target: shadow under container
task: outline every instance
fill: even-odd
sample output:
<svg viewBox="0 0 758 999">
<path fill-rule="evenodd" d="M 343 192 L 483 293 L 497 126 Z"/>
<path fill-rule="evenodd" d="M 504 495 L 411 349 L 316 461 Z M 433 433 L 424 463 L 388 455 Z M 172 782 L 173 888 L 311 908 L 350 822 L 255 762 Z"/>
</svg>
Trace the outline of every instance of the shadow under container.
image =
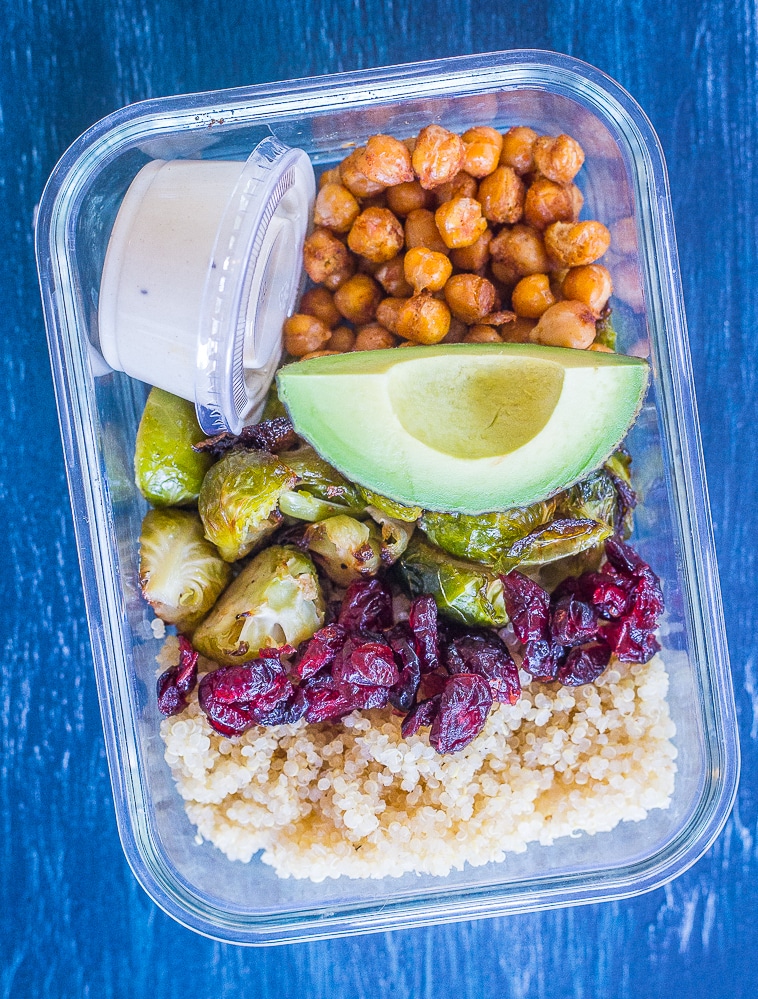
<svg viewBox="0 0 758 999">
<path fill-rule="evenodd" d="M 46 187 L 37 222 L 38 262 L 106 743 L 120 836 L 130 865 L 151 899 L 182 924 L 220 940 L 249 944 L 288 942 L 520 912 L 631 896 L 664 884 L 696 862 L 721 830 L 734 797 L 738 774 L 736 722 L 702 460 L 667 178 L 659 142 L 641 108 L 602 72 L 568 57 L 539 51 L 512 51 L 144 102 L 116 112 L 91 128 L 64 155 Z M 163 756 L 155 694 L 156 656 L 161 648 L 150 627 L 152 613 L 139 594 L 137 541 L 146 505 L 135 486 L 132 465 L 135 434 L 149 386 L 107 368 L 97 350 L 98 291 L 109 234 L 130 182 L 150 159 L 240 159 L 268 135 L 308 153 L 317 175 L 378 131 L 408 137 L 433 121 L 459 133 L 475 125 L 529 125 L 541 133 L 573 135 L 587 153 L 578 181 L 585 197 L 584 216 L 605 221 L 615 238 L 607 262 L 614 276 L 614 316 L 621 351 L 650 356 L 653 381 L 643 410 L 628 439 L 640 500 L 633 544 L 661 577 L 667 605 L 662 653 L 668 670 L 678 769 L 671 805 L 640 822 L 621 822 L 612 832 L 566 838 L 551 846 L 535 845 L 500 862 L 441 877 L 409 875 L 378 880 L 283 881 L 257 859 L 246 865 L 230 861 L 209 843 L 198 844 Z"/>
</svg>

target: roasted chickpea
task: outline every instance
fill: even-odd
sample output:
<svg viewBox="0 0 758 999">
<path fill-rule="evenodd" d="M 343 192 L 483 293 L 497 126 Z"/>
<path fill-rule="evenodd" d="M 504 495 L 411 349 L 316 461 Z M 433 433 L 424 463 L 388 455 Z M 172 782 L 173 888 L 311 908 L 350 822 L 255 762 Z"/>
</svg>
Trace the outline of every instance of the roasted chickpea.
<svg viewBox="0 0 758 999">
<path fill-rule="evenodd" d="M 453 316 L 451 316 L 450 326 L 446 335 L 441 342 L 446 343 L 459 343 L 463 341 L 468 332 L 468 328 L 466 324 L 457 319 Z"/>
<path fill-rule="evenodd" d="M 563 280 L 561 288 L 564 298 L 582 302 L 591 308 L 597 314 L 601 313 L 607 304 L 613 289 L 610 272 L 604 266 L 597 264 L 591 264 L 570 269 Z"/>
<path fill-rule="evenodd" d="M 538 319 L 551 306 L 555 304 L 556 299 L 551 289 L 548 274 L 533 274 L 524 277 L 518 282 L 512 293 L 512 306 L 517 315 L 521 317 Z"/>
<path fill-rule="evenodd" d="M 512 288 L 518 281 L 522 275 L 509 263 L 492 260 L 490 266 L 493 278 L 506 288 Z"/>
<path fill-rule="evenodd" d="M 544 237 L 547 251 L 558 264 L 567 267 L 578 267 L 590 264 L 602 257 L 609 247 L 611 239 L 609 230 L 599 221 L 590 220 L 576 223 L 556 222 L 546 228 Z"/>
<path fill-rule="evenodd" d="M 516 314 L 513 311 L 500 309 L 489 313 L 481 318 L 480 323 L 484 325 L 488 325 L 498 327 L 514 322 L 517 318 Z"/>
<path fill-rule="evenodd" d="M 487 227 L 487 222 L 482 216 L 482 207 L 476 199 L 457 197 L 439 206 L 435 214 L 435 222 L 445 244 L 450 249 L 470 246 L 480 237 Z"/>
<path fill-rule="evenodd" d="M 412 155 L 412 165 L 422 187 L 427 190 L 434 188 L 452 179 L 462 167 L 464 152 L 463 143 L 459 136 L 436 124 L 432 124 L 420 130 Z"/>
<path fill-rule="evenodd" d="M 388 295 L 400 298 L 411 297 L 412 289 L 405 278 L 404 265 L 404 255 L 398 254 L 390 260 L 378 266 L 374 272 L 374 276 Z"/>
<path fill-rule="evenodd" d="M 489 249 L 493 260 L 510 265 L 514 272 L 520 276 L 538 273 L 545 273 L 551 268 L 551 262 L 546 252 L 541 233 L 528 225 L 518 224 L 510 228 L 504 228 L 493 238 Z"/>
<path fill-rule="evenodd" d="M 369 325 L 362 326 L 357 332 L 353 350 L 358 351 L 373 350 L 393 348 L 397 345 L 397 338 L 390 332 L 377 322 Z"/>
<path fill-rule="evenodd" d="M 365 257 L 370 261 L 380 263 L 392 259 L 403 246 L 403 226 L 389 209 L 383 208 L 371 207 L 364 210 L 356 219 L 348 236 L 348 246 L 353 252 Z"/>
<path fill-rule="evenodd" d="M 367 274 L 358 273 L 351 277 L 335 292 L 334 303 L 342 316 L 349 321 L 357 325 L 369 323 L 375 316 L 377 307 L 382 298 L 382 290 L 377 282 Z"/>
<path fill-rule="evenodd" d="M 383 191 L 384 185 L 371 180 L 363 173 L 359 166 L 364 149 L 363 147 L 359 147 L 343 160 L 339 167 L 340 178 L 343 185 L 357 198 L 366 198 L 378 194 Z"/>
<path fill-rule="evenodd" d="M 329 356 L 341 353 L 340 351 L 328 349 L 323 349 L 310 352 L 304 355 L 299 359 L 304 360 L 308 360 L 314 358 L 325 356 Z"/>
<path fill-rule="evenodd" d="M 540 173 L 550 180 L 563 185 L 571 183 L 584 162 L 584 151 L 578 142 L 566 134 L 562 134 L 556 137 L 542 136 L 536 139 L 533 149 L 534 163 Z"/>
<path fill-rule="evenodd" d="M 539 178 L 531 184 L 526 192 L 524 207 L 524 221 L 538 230 L 543 230 L 548 226 L 558 221 L 572 221 L 575 217 L 575 208 L 572 194 L 568 189 L 545 178 Z"/>
<path fill-rule="evenodd" d="M 319 189 L 323 188 L 326 184 L 333 183 L 341 184 L 341 180 L 339 171 L 339 167 L 334 167 L 326 170 L 320 175 L 318 183 Z"/>
<path fill-rule="evenodd" d="M 534 169 L 533 147 L 538 135 L 533 129 L 522 126 L 515 126 L 508 130 L 503 137 L 500 159 L 500 165 L 511 167 L 517 174 L 522 175 L 529 173 Z"/>
<path fill-rule="evenodd" d="M 423 290 L 440 291 L 452 273 L 452 263 L 445 254 L 420 247 L 415 247 L 407 251 L 404 258 L 404 270 L 406 279 L 417 294 Z"/>
<path fill-rule="evenodd" d="M 474 324 L 469 329 L 462 341 L 466 343 L 498 343 L 503 341 L 493 326 L 481 324 Z"/>
<path fill-rule="evenodd" d="M 414 177 L 410 153 L 404 144 L 390 135 L 379 134 L 370 137 L 365 147 L 355 161 L 356 168 L 371 181 L 386 186 L 412 181 Z"/>
<path fill-rule="evenodd" d="M 433 196 L 438 206 L 454 198 L 459 197 L 475 198 L 477 194 L 478 186 L 477 182 L 474 177 L 462 170 L 457 173 L 453 179 L 435 188 L 433 192 Z"/>
<path fill-rule="evenodd" d="M 490 258 L 490 245 L 492 238 L 492 231 L 487 227 L 473 244 L 469 246 L 453 249 L 450 254 L 450 259 L 454 267 L 463 271 L 479 271 L 486 266 Z"/>
<path fill-rule="evenodd" d="M 321 188 L 317 196 L 314 208 L 314 221 L 316 225 L 338 233 L 348 232 L 360 212 L 360 207 L 355 197 L 342 185 L 338 183 L 328 183 Z"/>
<path fill-rule="evenodd" d="M 482 178 L 493 172 L 498 166 L 503 142 L 501 134 L 491 127 L 483 126 L 470 129 L 463 134 L 464 154 L 463 169 L 469 174 L 476 178 Z"/>
<path fill-rule="evenodd" d="M 531 333 L 531 341 L 543 345 L 582 349 L 587 349 L 593 342 L 596 335 L 595 315 L 589 307 L 577 301 L 560 301 L 545 311 Z"/>
<path fill-rule="evenodd" d="M 300 313 L 295 313 L 285 321 L 283 329 L 285 350 L 293 356 L 300 357 L 315 351 L 320 351 L 329 340 L 331 335 L 329 330 L 320 320 L 313 316 Z"/>
<path fill-rule="evenodd" d="M 336 326 L 341 321 L 341 314 L 335 305 L 332 293 L 326 287 L 314 287 L 307 290 L 301 298 L 299 312 L 314 316 L 320 320 L 330 329 Z"/>
<path fill-rule="evenodd" d="M 521 219 L 524 208 L 525 190 L 524 183 L 511 167 L 499 166 L 493 173 L 483 179 L 479 185 L 478 196 L 484 216 L 491 222 L 513 224 Z"/>
<path fill-rule="evenodd" d="M 444 292 L 445 299 L 453 315 L 464 323 L 473 324 L 478 322 L 494 308 L 496 300 L 496 291 L 494 285 L 488 280 L 473 274 L 459 274 L 451 277 L 445 285 Z"/>
<path fill-rule="evenodd" d="M 444 339 L 449 330 L 451 317 L 449 308 L 444 302 L 434 298 L 425 291 L 407 301 L 398 314 L 397 331 L 401 338 L 424 344 L 435 344 Z"/>
<path fill-rule="evenodd" d="M 418 209 L 408 214 L 404 226 L 405 244 L 407 249 L 420 246 L 428 249 L 447 254 L 449 251 L 441 236 L 436 224 L 434 213 L 426 209 Z"/>
<path fill-rule="evenodd" d="M 500 331 L 502 339 L 506 342 L 513 343 L 532 343 L 531 334 L 537 324 L 536 320 L 519 317 L 515 321 L 503 326 Z"/>
<path fill-rule="evenodd" d="M 304 265 L 307 274 L 315 283 L 324 285 L 332 291 L 340 287 L 355 271 L 355 260 L 345 245 L 329 230 L 317 228 L 306 238 L 303 251 Z"/>
<path fill-rule="evenodd" d="M 326 345 L 327 349 L 331 350 L 337 353 L 349 352 L 353 350 L 355 339 L 355 335 L 349 327 L 345 326 L 339 326 L 333 330 L 330 338 Z"/>
<path fill-rule="evenodd" d="M 385 328 L 391 332 L 397 334 L 398 332 L 398 316 L 403 308 L 410 299 L 410 297 L 387 297 L 381 301 L 377 309 L 376 316 L 377 321 Z"/>
<path fill-rule="evenodd" d="M 422 188 L 418 180 L 407 181 L 388 188 L 386 192 L 387 205 L 396 216 L 404 217 L 414 210 L 428 207 L 433 201 L 433 195 Z"/>
</svg>

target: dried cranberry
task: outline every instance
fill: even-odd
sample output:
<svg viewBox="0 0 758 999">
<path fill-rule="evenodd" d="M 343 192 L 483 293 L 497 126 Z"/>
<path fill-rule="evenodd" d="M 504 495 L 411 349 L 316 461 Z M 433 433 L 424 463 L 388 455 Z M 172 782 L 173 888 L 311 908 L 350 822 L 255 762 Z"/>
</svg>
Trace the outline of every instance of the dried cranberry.
<svg viewBox="0 0 758 999">
<path fill-rule="evenodd" d="M 434 673 L 422 674 L 419 687 L 418 695 L 423 701 L 442 693 L 449 679 L 449 675 L 440 671 Z"/>
<path fill-rule="evenodd" d="M 378 685 L 374 686 L 363 684 L 340 683 L 339 689 L 349 705 L 349 710 L 379 708 L 385 707 L 389 700 L 389 691 L 387 687 Z"/>
<path fill-rule="evenodd" d="M 658 619 L 664 608 L 663 596 L 658 578 L 646 564 L 638 572 L 637 579 L 632 598 L 632 608 L 631 613 L 639 627 L 646 627 L 652 629 L 657 628 Z"/>
<path fill-rule="evenodd" d="M 628 612 L 631 602 L 632 584 L 619 575 L 606 572 L 584 574 L 580 579 L 582 598 L 590 602 L 595 608 L 601 617 L 608 619 L 616 619 Z"/>
<path fill-rule="evenodd" d="M 646 663 L 661 649 L 652 629 L 639 627 L 635 622 L 632 614 L 621 621 L 612 623 L 602 629 L 602 634 L 605 640 L 610 643 L 611 648 L 618 659 L 625 662 Z"/>
<path fill-rule="evenodd" d="M 570 650 L 563 665 L 559 668 L 556 679 L 562 684 L 569 686 L 577 686 L 594 682 L 603 672 L 607 666 L 611 655 L 611 648 L 605 642 L 575 647 Z"/>
<path fill-rule="evenodd" d="M 506 611 L 512 623 L 517 638 L 523 643 L 546 638 L 549 620 L 550 595 L 535 582 L 514 569 L 508 574 L 501 577 L 504 589 L 504 598 Z"/>
<path fill-rule="evenodd" d="M 304 651 L 296 666 L 297 673 L 301 678 L 306 679 L 314 675 L 325 667 L 331 664 L 344 645 L 346 638 L 345 629 L 338 624 L 331 624 L 315 632 L 305 646 Z"/>
<path fill-rule="evenodd" d="M 180 660 L 178 665 L 162 673 L 157 682 L 157 698 L 159 710 L 165 715 L 169 716 L 181 713 L 187 706 L 187 696 L 195 687 L 197 680 L 197 672 L 198 654 L 187 639 L 183 636 L 179 636 L 179 650 Z"/>
<path fill-rule="evenodd" d="M 158 707 L 162 714 L 169 716 L 181 713 L 187 707 L 187 700 L 185 694 L 179 690 L 176 684 L 177 666 L 162 673 L 156 682 Z"/>
<path fill-rule="evenodd" d="M 477 674 L 472 673 L 457 675 L 450 677 L 441 696 L 440 707 L 433 723 L 429 738 L 431 744 L 437 752 L 442 754 L 458 752 L 471 742 L 482 730 L 493 701 L 492 693 L 487 681 Z"/>
<path fill-rule="evenodd" d="M 547 682 L 554 680 L 564 654 L 564 650 L 562 646 L 552 640 L 540 639 L 526 642 L 523 647 L 522 668 L 538 681 Z"/>
<path fill-rule="evenodd" d="M 292 695 L 293 689 L 291 684 L 278 661 L 274 664 L 271 659 L 258 659 L 244 665 L 221 667 L 212 673 L 206 674 L 199 685 L 205 689 L 215 702 L 248 705 L 263 710 L 270 709 L 281 700 L 286 699 Z"/>
<path fill-rule="evenodd" d="M 573 595 L 566 595 L 558 599 L 551 610 L 550 630 L 553 640 L 561 645 L 569 647 L 580 645 L 588 641 L 596 635 L 598 628 L 598 615 L 592 606 Z"/>
<path fill-rule="evenodd" d="M 332 676 L 315 676 L 302 684 L 299 689 L 302 693 L 306 704 L 305 717 L 309 723 L 319 722 L 338 718 L 353 710 L 349 699 Z"/>
<path fill-rule="evenodd" d="M 201 708 L 205 713 L 212 728 L 221 734 L 228 737 L 240 735 L 255 724 L 255 719 L 248 707 L 220 701 L 213 696 L 213 689 L 211 685 L 205 682 L 211 674 L 206 674 L 200 682 L 198 690 L 198 700 Z"/>
<path fill-rule="evenodd" d="M 347 643 L 343 648 L 342 654 L 333 666 L 333 675 L 338 682 L 369 686 L 391 687 L 398 682 L 400 675 L 395 662 L 393 652 L 389 646 L 374 642 L 366 642 L 351 648 L 351 643 Z"/>
<path fill-rule="evenodd" d="M 184 694 L 190 693 L 194 688 L 197 682 L 197 666 L 199 654 L 194 649 L 191 644 L 184 636 L 180 635 L 178 639 L 179 645 L 180 659 L 176 674 L 175 683 L 178 690 Z"/>
<path fill-rule="evenodd" d="M 521 690 L 518 670 L 507 648 L 495 632 L 482 631 L 469 633 L 458 637 L 448 644 L 445 650 L 445 658 L 447 669 L 452 675 L 466 673 L 475 673 L 486 679 L 496 700 L 514 705 L 520 696 Z"/>
<path fill-rule="evenodd" d="M 429 699 L 419 702 L 408 714 L 403 721 L 401 727 L 401 735 L 405 739 L 417 734 L 421 728 L 432 725 L 438 713 L 441 700 L 441 693 Z"/>
<path fill-rule="evenodd" d="M 287 659 L 296 654 L 296 650 L 293 646 L 285 644 L 279 647 L 269 647 L 261 648 L 258 653 L 259 658 L 264 659 L 274 660 L 280 663 L 282 659 Z"/>
<path fill-rule="evenodd" d="M 268 712 L 254 711 L 256 724 L 267 726 L 292 724 L 299 720 L 305 713 L 307 705 L 304 693 L 298 688 L 290 698 L 280 701 Z"/>
<path fill-rule="evenodd" d="M 439 666 L 438 637 L 438 616 L 436 603 L 432 595 L 422 595 L 413 600 L 409 613 L 409 624 L 413 633 L 415 647 L 420 661 L 421 671 L 425 673 L 434 672 Z"/>
<path fill-rule="evenodd" d="M 405 622 L 401 622 L 385 633 L 385 637 L 393 651 L 396 661 L 401 666 L 399 678 L 390 691 L 389 698 L 391 704 L 399 711 L 404 713 L 410 710 L 415 700 L 421 676 L 419 659 L 412 641 L 412 635 L 409 627 Z"/>
<path fill-rule="evenodd" d="M 349 585 L 342 603 L 338 623 L 349 632 L 355 633 L 370 632 L 379 632 L 392 625 L 392 598 L 389 590 L 378 578 L 356 580 Z"/>
<path fill-rule="evenodd" d="M 620 540 L 616 535 L 605 541 L 605 548 L 606 558 L 615 569 L 624 576 L 634 578 L 637 574 L 638 570 L 643 567 L 647 568 L 646 564 L 633 548 Z"/>
</svg>

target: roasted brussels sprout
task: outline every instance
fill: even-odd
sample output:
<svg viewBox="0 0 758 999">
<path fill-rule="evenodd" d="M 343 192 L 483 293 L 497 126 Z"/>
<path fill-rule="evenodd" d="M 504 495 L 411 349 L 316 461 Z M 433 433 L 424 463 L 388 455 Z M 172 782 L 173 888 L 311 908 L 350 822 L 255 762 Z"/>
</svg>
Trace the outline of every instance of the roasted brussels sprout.
<svg viewBox="0 0 758 999">
<path fill-rule="evenodd" d="M 193 645 L 203 655 L 221 664 L 235 665 L 255 658 L 261 648 L 298 644 L 311 637 L 324 622 L 324 602 L 313 563 L 307 555 L 290 546 L 273 545 L 258 554 L 244 568 L 223 594 L 211 612 L 198 627 L 193 637 Z"/>
<path fill-rule="evenodd" d="M 501 512 L 492 512 L 474 516 L 456 513 L 423 512 L 419 525 L 432 543 L 450 554 L 482 562 L 499 568 L 501 563 L 507 566 L 503 571 L 508 571 L 515 565 L 509 557 L 511 548 L 532 531 L 552 519 L 556 504 L 554 498 L 542 502 Z"/>
<path fill-rule="evenodd" d="M 362 511 L 365 505 L 357 488 L 318 455 L 310 445 L 305 444 L 288 452 L 281 458 L 296 476 L 297 480 L 293 488 L 285 491 L 280 498 L 280 510 L 286 515 L 313 522 L 338 514 Z"/>
<path fill-rule="evenodd" d="M 234 561 L 248 554 L 280 525 L 282 517 L 276 506 L 282 491 L 294 485 L 295 475 L 276 457 L 264 451 L 233 451 L 224 456 L 208 471 L 200 491 L 198 506 L 207 537 L 215 544 L 226 561 Z"/>
<path fill-rule="evenodd" d="M 498 561 L 497 569 L 502 572 L 506 572 L 517 566 L 537 566 L 574 555 L 599 545 L 613 533 L 611 526 L 590 519 L 568 518 L 557 518 L 534 530 L 513 544 L 507 554 Z"/>
<path fill-rule="evenodd" d="M 469 625 L 504 626 L 508 621 L 504 600 L 502 580 L 498 574 L 486 566 L 453 557 L 427 542 L 420 533 L 416 532 L 398 563 L 399 574 L 412 596 L 432 594 L 441 613 L 451 619 Z"/>
<path fill-rule="evenodd" d="M 318 561 L 330 579 L 340 585 L 346 586 L 355 579 L 376 574 L 382 564 L 381 558 L 382 542 L 376 525 L 371 522 L 365 523 L 346 515 L 338 515 L 310 525 L 305 532 L 304 539 L 309 549 L 315 553 Z"/>
<path fill-rule="evenodd" d="M 204 478 L 213 461 L 212 456 L 193 452 L 192 445 L 206 437 L 196 421 L 194 404 L 154 387 L 149 393 L 137 432 L 134 461 L 136 483 L 143 496 L 155 506 L 186 505 L 196 501 Z"/>
<path fill-rule="evenodd" d="M 618 502 L 615 517 L 614 532 L 624 538 L 628 538 L 631 534 L 633 527 L 633 513 L 637 503 L 637 498 L 631 482 L 631 456 L 624 448 L 620 448 L 611 455 L 604 465 L 604 469 L 611 477 L 617 490 Z"/>
<path fill-rule="evenodd" d="M 192 628 L 209 612 L 231 577 L 231 569 L 221 557 L 213 544 L 205 538 L 201 519 L 195 511 L 172 508 L 149 510 L 143 521 L 140 537 L 139 575 L 143 595 L 150 604 L 158 617 L 184 631 Z"/>
<path fill-rule="evenodd" d="M 410 523 L 417 521 L 422 514 L 422 508 L 417 506 L 407 506 L 359 486 L 360 493 L 365 503 L 386 514 L 393 519 Z"/>
<path fill-rule="evenodd" d="M 400 519 L 393 518 L 380 509 L 370 506 L 365 510 L 380 527 L 381 533 L 381 561 L 384 566 L 392 566 L 406 550 L 416 526 L 415 522 L 410 522 Z"/>
</svg>

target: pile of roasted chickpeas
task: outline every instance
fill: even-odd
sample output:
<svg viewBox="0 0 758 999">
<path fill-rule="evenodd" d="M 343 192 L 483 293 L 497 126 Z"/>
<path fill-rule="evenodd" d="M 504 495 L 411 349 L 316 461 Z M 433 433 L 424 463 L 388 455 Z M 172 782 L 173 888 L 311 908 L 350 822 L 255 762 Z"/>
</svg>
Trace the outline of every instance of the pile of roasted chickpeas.
<svg viewBox="0 0 758 999">
<path fill-rule="evenodd" d="M 322 175 L 314 209 L 314 228 L 304 244 L 304 267 L 314 286 L 303 294 L 298 310 L 284 325 L 284 346 L 289 355 L 301 358 L 414 344 L 514 342 L 599 350 L 609 349 L 594 341 L 612 291 L 611 273 L 598 261 L 609 248 L 611 237 L 605 225 L 595 220 L 578 221 L 584 199 L 574 180 L 585 159 L 581 145 L 568 135 L 540 136 L 532 128 L 517 126 L 502 134 L 489 126 L 471 128 L 460 136 L 434 123 L 423 128 L 415 139 L 399 140 L 389 135 L 375 135 Z"/>
</svg>

